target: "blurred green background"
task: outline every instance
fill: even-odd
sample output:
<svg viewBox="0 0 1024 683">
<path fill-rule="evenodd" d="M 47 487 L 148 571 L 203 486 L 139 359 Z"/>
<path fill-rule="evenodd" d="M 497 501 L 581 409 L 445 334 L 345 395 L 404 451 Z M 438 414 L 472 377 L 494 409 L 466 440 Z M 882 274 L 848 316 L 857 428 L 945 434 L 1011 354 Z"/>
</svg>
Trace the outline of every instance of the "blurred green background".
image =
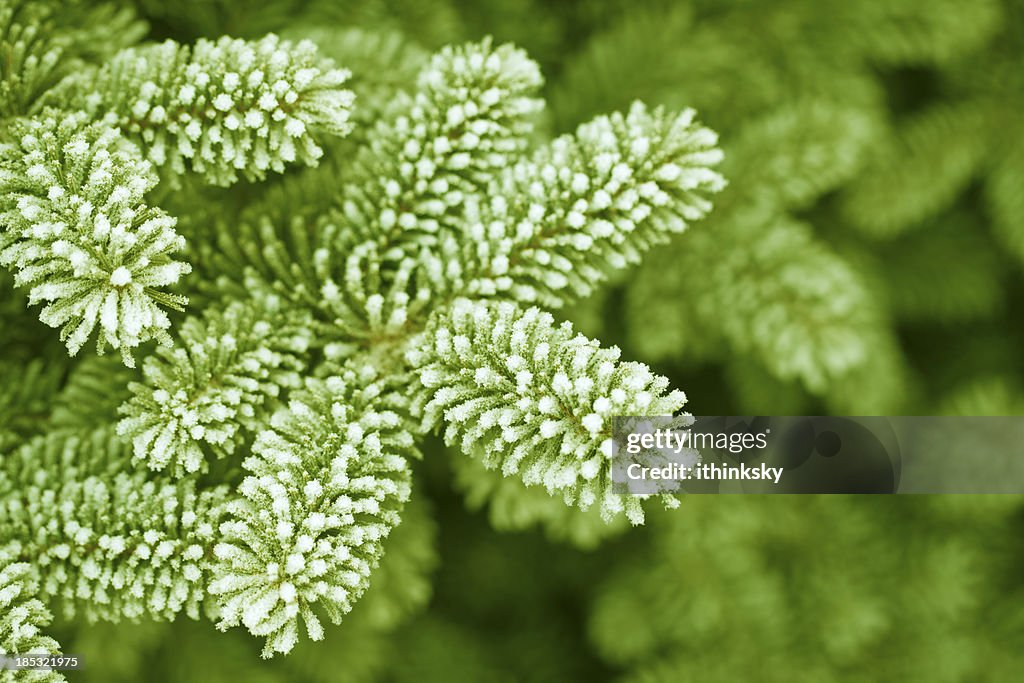
<svg viewBox="0 0 1024 683">
<path fill-rule="evenodd" d="M 546 74 L 547 134 L 567 132 L 598 113 L 625 108 L 635 98 L 672 107 L 693 106 L 721 137 L 729 186 L 713 214 L 571 314 L 584 333 L 621 346 L 625 357 L 647 362 L 686 391 L 694 414 L 1023 414 L 1024 281 L 1024 3 L 1012 0 L 395 0 L 136 0 L 153 38 L 281 33 L 312 39 L 354 73 L 364 123 L 395 88 L 409 86 L 426 53 L 442 44 L 490 35 L 526 47 Z M 1024 500 L 1019 497 L 698 497 L 628 533 L 492 474 L 436 443 L 419 466 L 415 506 L 395 536 L 370 593 L 323 644 L 304 642 L 287 658 L 259 660 L 259 642 L 240 630 L 220 635 L 210 623 L 59 625 L 52 632 L 69 652 L 84 653 L 89 666 L 70 681 L 601 681 L 1018 681 L 1024 664 Z M 246 203 L 245 187 L 222 199 Z"/>
</svg>

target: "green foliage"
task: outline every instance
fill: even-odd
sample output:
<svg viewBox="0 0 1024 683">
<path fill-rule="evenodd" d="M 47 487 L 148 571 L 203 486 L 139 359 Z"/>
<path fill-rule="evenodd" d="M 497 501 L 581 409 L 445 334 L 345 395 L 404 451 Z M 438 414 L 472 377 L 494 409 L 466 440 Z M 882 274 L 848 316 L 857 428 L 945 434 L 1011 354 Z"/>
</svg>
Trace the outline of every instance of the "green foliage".
<svg viewBox="0 0 1024 683">
<path fill-rule="evenodd" d="M 726 158 L 721 171 L 731 181 L 706 229 L 676 238 L 671 249 L 660 249 L 619 288 L 625 290 L 626 341 L 643 356 L 686 369 L 720 359 L 761 366 L 784 383 L 798 382 L 834 406 L 838 395 L 856 412 L 905 406 L 912 391 L 896 348 L 892 325 L 1000 318 L 1007 310 L 999 302 L 1004 266 L 980 228 L 988 219 L 964 198 L 979 175 L 995 169 L 984 188 L 993 216 L 1015 216 L 1013 181 L 997 182 L 1012 172 L 1013 144 L 996 153 L 992 131 L 1010 125 L 1004 109 L 1020 89 L 1005 59 L 1021 39 L 1013 9 L 1001 3 L 941 3 L 924 11 L 911 2 L 664 3 L 651 0 L 626 10 L 615 3 L 595 3 L 596 26 L 578 50 L 568 55 L 552 96 L 560 127 L 568 127 L 591 112 L 639 95 L 650 103 L 692 102 L 722 134 Z M 1013 245 L 1020 217 L 993 221 L 994 232 L 1005 244 Z M 956 207 L 939 235 L 929 238 L 922 228 L 949 207 Z M 917 238 L 894 241 L 897 233 L 914 230 Z M 951 277 L 939 262 L 950 263 L 962 277 Z M 873 394 L 848 395 L 853 388 Z"/>
<path fill-rule="evenodd" d="M 0 7 L 0 25 L 4 26 L 0 46 L 3 56 L 3 69 L 0 73 L 0 101 L 4 105 L 3 116 L 7 117 L 29 112 L 44 93 L 58 83 L 64 74 L 58 67 L 63 51 L 56 45 L 50 45 L 42 33 L 41 19 L 47 14 L 41 11 L 39 16 L 33 16 L 35 5 L 5 1 Z M 21 16 L 24 12 L 30 16 Z"/>
<path fill-rule="evenodd" d="M 4 119 L 37 112 L 46 94 L 77 69 L 91 62 L 100 60 L 138 40 L 144 32 L 144 25 L 136 19 L 133 12 L 112 2 L 92 3 L 80 0 L 3 0 L 0 4 L 0 114 Z"/>
<path fill-rule="evenodd" d="M 219 507 L 227 496 L 224 488 L 200 490 L 194 480 L 175 483 L 147 480 L 145 473 L 128 469 L 128 450 L 107 427 L 79 434 L 56 432 L 35 438 L 4 458 L 0 481 L 0 533 L 19 562 L 28 562 L 42 598 L 60 597 L 63 614 L 112 620 L 133 619 L 146 614 L 168 619 L 183 611 L 196 618 L 203 603 Z"/>
<path fill-rule="evenodd" d="M 172 465 L 178 474 L 207 469 L 205 447 L 219 458 L 234 452 L 245 433 L 253 433 L 273 410 L 273 401 L 284 390 L 298 385 L 303 355 L 309 345 L 301 315 L 283 310 L 280 300 L 272 296 L 245 302 L 232 302 L 222 310 L 208 309 L 202 318 L 190 317 L 179 327 L 179 346 L 163 349 L 147 358 L 143 369 L 144 383 L 129 384 L 133 397 L 120 408 L 124 417 L 118 425 L 118 433 L 131 439 L 135 456 L 156 470 Z"/>
<path fill-rule="evenodd" d="M 956 197 L 974 176 L 986 154 L 991 136 L 988 116 L 971 103 L 955 107 L 931 109 L 903 125 L 892 142 L 882 147 L 862 176 L 844 192 L 844 207 L 854 225 L 872 234 L 889 235 L 918 223 Z"/>
<path fill-rule="evenodd" d="M 643 316 L 652 316 L 669 326 L 667 330 L 635 341 L 650 354 L 662 350 L 670 354 L 689 343 L 688 337 L 702 335 L 696 344 L 708 344 L 716 331 L 736 352 L 752 354 L 782 380 L 801 379 L 811 391 L 823 392 L 836 377 L 863 363 L 871 352 L 864 331 L 878 325 L 866 289 L 859 284 L 857 274 L 820 243 L 816 243 L 807 226 L 781 216 L 764 222 L 741 214 L 729 225 L 718 225 L 714 233 L 695 235 L 683 245 L 690 248 L 680 254 L 661 252 L 651 261 L 651 276 L 635 281 L 630 306 Z M 673 288 L 680 286 L 695 293 L 690 309 L 681 309 L 672 297 Z M 721 243 L 743 243 L 747 248 L 721 252 Z M 714 262 L 705 258 L 714 252 L 720 254 Z"/>
<path fill-rule="evenodd" d="M 723 166 L 733 180 L 733 188 L 745 198 L 756 198 L 763 202 L 791 209 L 803 209 L 812 205 L 821 196 L 848 181 L 860 171 L 865 151 L 878 124 L 871 112 L 826 99 L 813 97 L 800 99 L 778 107 L 746 124 L 727 149 L 729 159 Z"/>
<path fill-rule="evenodd" d="M 1020 226 L 1020 216 L 1024 214 L 1024 193 L 1020 189 L 1024 184 L 1024 145 L 1019 137 L 1015 136 L 1008 143 L 1008 147 L 1004 157 L 998 161 L 986 185 L 990 210 L 995 222 L 994 228 L 1007 248 L 1020 260 L 1024 260 L 1024 231 Z"/>
<path fill-rule="evenodd" d="M 0 384 L 7 388 L 0 396 L 0 453 L 6 453 L 40 431 L 40 418 L 48 413 L 53 399 L 63 380 L 63 368 L 56 364 L 48 366 L 42 359 L 35 359 L 26 364 L 8 363 L 0 364 Z"/>
<path fill-rule="evenodd" d="M 977 225 L 975 217 L 965 211 L 956 211 L 928 220 L 921 228 L 887 242 L 885 251 L 864 254 L 865 268 L 874 268 L 890 309 L 902 320 L 913 322 L 930 321 L 949 323 L 982 319 L 999 314 L 1006 304 L 1006 281 L 1009 276 L 1008 258 L 1000 253 L 1000 249 L 979 230 L 964 230 L 965 227 Z"/>
<path fill-rule="evenodd" d="M 926 11 L 912 0 L 896 0 L 892 2 L 878 2 L 874 0 L 862 0 L 854 3 L 846 14 L 854 25 L 833 24 L 833 31 L 841 30 L 845 40 L 852 42 L 855 48 L 873 62 L 885 64 L 916 64 L 948 61 L 975 50 L 990 40 L 1004 18 L 1001 3 L 996 0 L 983 0 L 965 5 L 955 0 L 943 0 L 929 4 Z"/>
<path fill-rule="evenodd" d="M 0 649 L 59 648 L 87 654 L 81 681 L 215 681 L 684 680 L 1007 680 L 1021 668 L 1020 497 L 905 499 L 695 497 L 669 512 L 610 494 L 607 436 L 612 414 L 676 412 L 688 391 L 693 412 L 1019 414 L 1023 404 L 1020 312 L 1024 159 L 1020 119 L 1024 9 L 1017 0 L 541 1 L 395 0 L 133 0 L 0 0 L 0 548 Z M 964 443 L 970 455 L 1009 445 Z"/>
<path fill-rule="evenodd" d="M 278 183 L 266 188 L 259 198 L 232 211 L 227 205 L 220 210 L 202 210 L 188 215 L 183 229 L 189 240 L 189 257 L 195 264 L 198 277 L 189 281 L 191 295 L 201 302 L 215 304 L 221 301 L 270 293 L 312 310 L 314 316 L 336 316 L 324 300 L 321 290 L 326 280 L 334 274 L 337 264 L 325 258 L 329 252 L 322 248 L 336 237 L 339 226 L 318 224 L 320 214 L 330 210 L 336 185 L 335 173 L 321 173 L 322 167 L 284 176 Z M 333 336 L 329 326 L 318 330 L 323 336 Z"/>
<path fill-rule="evenodd" d="M 740 496 L 726 506 L 715 496 L 695 496 L 682 507 L 690 516 L 676 515 L 662 520 L 652 554 L 631 558 L 598 595 L 590 629 L 599 648 L 613 661 L 635 667 L 626 681 L 725 681 L 744 676 L 756 661 L 759 681 L 857 681 L 884 678 L 944 681 L 1009 679 L 1021 664 L 1021 652 L 1002 645 L 1020 640 L 1014 621 L 1018 607 L 999 594 L 1014 581 L 1015 556 L 1000 549 L 1013 532 L 1011 511 L 1020 504 L 1018 497 L 970 496 L 950 505 L 945 498 L 890 497 L 866 503 L 854 497 Z M 722 645 L 742 651 L 742 657 L 723 656 Z M 992 585 L 985 586 L 976 579 L 983 574 Z"/>
<path fill-rule="evenodd" d="M 437 528 L 429 501 L 422 494 L 414 495 L 403 505 L 401 522 L 384 541 L 384 554 L 365 594 L 358 604 L 357 616 L 361 618 L 357 628 L 365 624 L 380 632 L 387 632 L 402 624 L 406 619 L 426 606 L 432 594 L 431 576 L 438 563 L 436 546 Z"/>
<path fill-rule="evenodd" d="M 116 421 L 118 408 L 129 396 L 128 384 L 136 376 L 134 372 L 126 368 L 115 358 L 108 356 L 93 356 L 84 358 L 70 369 L 58 393 L 52 398 L 52 409 L 48 420 L 50 429 L 75 432 L 88 431 L 98 425 Z"/>
<path fill-rule="evenodd" d="M 0 635 L 0 657 L 6 655 L 35 653 L 42 654 L 60 653 L 60 646 L 55 640 L 42 632 L 52 618 L 44 604 L 34 597 L 37 587 L 30 564 L 23 562 L 12 562 L 10 549 L 0 550 Z M 20 680 L 44 682 L 63 681 L 64 677 L 53 671 L 36 670 L 23 672 Z M 0 672 L 0 680 L 15 680 L 16 674 L 9 671 Z"/>
<path fill-rule="evenodd" d="M 619 363 L 618 349 L 603 349 L 595 342 L 573 332 L 569 322 L 556 327 L 552 317 L 536 308 L 522 310 L 509 303 L 490 305 L 461 299 L 456 302 L 450 316 L 432 329 L 413 358 L 425 391 L 423 414 L 428 427 L 446 422 L 445 439 L 451 445 L 456 443 L 505 476 L 519 476 L 526 485 L 539 485 L 583 510 L 596 505 L 606 521 L 623 513 L 636 525 L 643 522 L 639 496 L 622 496 L 613 492 L 611 426 L 612 415 L 675 415 L 686 400 L 681 391 L 666 392 L 668 382 L 639 363 Z M 674 507 L 679 501 L 666 495 L 665 504 Z"/>
<path fill-rule="evenodd" d="M 368 586 L 370 574 L 379 562 L 385 539 L 400 520 L 400 511 L 410 492 L 407 458 L 415 454 L 413 437 L 383 383 L 375 382 L 363 372 L 350 371 L 321 380 L 307 380 L 305 391 L 294 393 L 287 410 L 275 416 L 269 429 L 260 433 L 243 465 L 250 474 L 239 487 L 242 498 L 228 506 L 228 520 L 220 527 L 221 539 L 214 551 L 221 565 L 210 590 L 220 603 L 221 627 L 243 624 L 255 635 L 268 636 L 263 656 L 290 651 L 297 641 L 300 618 L 312 640 L 322 640 L 325 630 L 312 608 L 319 605 L 337 625 Z"/>
<path fill-rule="evenodd" d="M 191 270 L 190 265 L 173 260 L 172 255 L 184 245 L 174 228 L 175 220 L 161 210 L 145 205 L 144 196 L 157 180 L 134 146 L 124 142 L 115 130 L 101 123 L 90 124 L 84 116 L 50 113 L 14 129 L 13 138 L 18 142 L 0 147 L 0 217 L 5 231 L 0 234 L 0 263 L 15 270 L 15 286 L 29 286 L 29 303 L 47 302 L 39 318 L 50 327 L 61 327 L 61 338 L 74 356 L 99 326 L 96 345 L 101 354 L 107 346 L 120 350 L 126 364 L 133 367 L 131 349 L 152 338 L 168 344 L 170 320 L 161 306 L 180 308 L 188 301 L 184 297 L 162 291 Z"/>
<path fill-rule="evenodd" d="M 225 38 L 215 41 L 201 40 L 191 47 L 170 42 L 120 51 L 90 79 L 75 79 L 71 100 L 94 116 L 120 128 L 143 148 L 145 155 L 156 167 L 167 167 L 175 176 L 191 171 L 213 185 L 231 185 L 241 176 L 249 180 L 264 178 L 268 170 L 281 174 L 288 163 L 314 164 L 324 153 L 314 137 L 319 133 L 343 136 L 351 130 L 348 121 L 353 93 L 343 88 L 348 72 L 320 62 L 314 45 L 306 40 L 294 45 L 271 34 L 257 42 Z"/>
</svg>

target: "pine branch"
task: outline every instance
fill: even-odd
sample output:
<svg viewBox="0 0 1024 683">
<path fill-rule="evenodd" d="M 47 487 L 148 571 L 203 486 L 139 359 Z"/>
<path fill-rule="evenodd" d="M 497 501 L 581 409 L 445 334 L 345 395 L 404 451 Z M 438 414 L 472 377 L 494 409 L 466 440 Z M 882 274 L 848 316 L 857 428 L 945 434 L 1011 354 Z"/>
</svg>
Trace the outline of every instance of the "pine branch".
<svg viewBox="0 0 1024 683">
<path fill-rule="evenodd" d="M 370 574 L 380 560 L 383 542 L 398 522 L 401 507 L 410 494 L 407 459 L 417 453 L 398 394 L 364 372 L 350 370 L 323 380 L 306 380 L 306 391 L 294 393 L 288 409 L 274 417 L 270 429 L 260 433 L 244 465 L 250 473 L 239 489 L 243 498 L 229 505 L 229 520 L 220 526 L 221 542 L 217 544 L 218 577 L 209 590 L 219 598 L 222 628 L 243 624 L 255 635 L 268 637 L 262 655 L 291 651 L 297 640 L 300 619 L 312 640 L 323 639 L 324 629 L 313 608 L 318 605 L 332 622 L 338 624 L 367 587 Z"/>
<path fill-rule="evenodd" d="M 117 54 L 98 73 L 74 80 L 69 94 L 73 105 L 85 107 L 94 117 L 103 117 L 138 143 L 151 163 L 176 175 L 192 171 L 211 184 L 225 186 L 235 183 L 240 175 L 249 180 L 265 179 L 268 170 L 281 174 L 290 163 L 315 164 L 324 153 L 317 143 L 317 134 L 347 136 L 354 94 L 342 87 L 350 74 L 321 60 L 312 42 L 289 43 L 272 34 L 254 42 L 223 37 L 215 42 L 201 39 L 192 48 L 168 41 L 161 44 L 129 49 Z"/>
<path fill-rule="evenodd" d="M 61 327 L 61 338 L 74 356 L 98 327 L 97 348 L 101 354 L 108 346 L 119 350 L 126 365 L 134 366 L 130 350 L 151 338 L 167 344 L 169 319 L 162 307 L 183 308 L 185 298 L 162 290 L 190 271 L 189 265 L 172 260 L 172 254 L 184 245 L 174 229 L 175 220 L 158 209 L 146 205 L 143 196 L 157 183 L 149 164 L 141 159 L 136 148 L 119 137 L 118 131 L 101 124 L 89 124 L 81 114 L 61 115 L 53 113 L 18 126 L 17 142 L 0 147 L 0 262 L 14 270 L 16 286 L 29 286 L 30 304 L 46 302 L 39 319 L 51 327 Z"/>
<path fill-rule="evenodd" d="M 42 603 L 34 597 L 39 584 L 34 577 L 32 568 L 28 563 L 11 561 L 12 548 L 1 548 L 0 553 L 0 656 L 34 654 L 57 655 L 63 652 L 56 640 L 42 633 L 42 629 L 50 623 L 52 616 Z M 2 670 L 0 674 L 0 680 L 48 683 L 67 680 L 56 671 L 36 670 L 25 670 L 18 673 Z"/>
<path fill-rule="evenodd" d="M 695 123 L 693 111 L 672 114 L 635 105 L 627 114 L 602 117 L 528 156 L 541 82 L 537 66 L 519 50 L 485 41 L 441 50 L 419 74 L 414 93 L 395 96 L 353 160 L 284 181 L 257 206 L 239 210 L 247 189 L 185 191 L 167 198 L 179 204 L 225 200 L 216 212 L 184 208 L 192 250 L 208 280 L 193 287 L 208 299 L 205 315 L 187 317 L 175 335 L 176 345 L 148 356 L 115 427 L 84 435 L 81 428 L 109 411 L 118 392 L 82 411 L 71 406 L 96 388 L 97 363 L 73 373 L 49 422 L 54 431 L 22 446 L 0 467 L 0 540 L 10 539 L 37 570 L 41 594 L 91 618 L 169 617 L 206 606 L 224 628 L 239 625 L 266 639 L 264 656 L 293 649 L 302 625 L 313 641 L 324 637 L 323 616 L 338 624 L 365 591 L 410 493 L 410 461 L 425 431 L 447 420 L 447 438 L 495 469 L 566 501 L 608 521 L 642 523 L 640 501 L 611 491 L 608 421 L 613 413 L 672 414 L 686 399 L 641 364 L 620 362 L 617 348 L 604 349 L 536 308 L 458 298 L 465 293 L 558 306 L 590 292 L 597 283 L 712 209 L 707 196 L 723 187 L 715 134 Z M 174 182 L 187 172 L 212 185 L 227 185 L 319 159 L 318 133 L 348 134 L 351 93 L 341 88 L 347 74 L 322 66 L 309 42 L 295 45 L 271 36 L 257 42 L 200 40 L 193 49 L 170 42 L 120 52 L 101 68 L 80 73 L 60 90 L 89 113 L 18 124 L 43 130 L 4 147 L 5 221 L 0 253 L 39 299 L 97 300 L 64 332 L 74 353 L 99 322 L 103 344 L 124 350 L 149 339 L 170 343 L 166 313 L 144 327 L 118 309 L 120 291 L 136 287 L 156 303 L 182 305 L 185 298 L 158 291 L 189 270 L 168 255 L 183 245 L 169 216 L 141 202 L 156 180 L 151 164 Z M 246 476 L 232 497 L 223 489 L 199 490 L 192 474 L 240 451 Z M 405 608 L 380 600 L 368 606 L 377 625 L 392 624 Z M 85 282 L 64 291 L 53 282 L 60 267 Z M 75 269 L 88 257 L 100 264 L 90 280 Z M 170 474 L 130 471 L 131 459 Z M 421 601 L 425 592 L 413 584 L 407 600 Z M 428 562 L 420 548 L 407 563 Z"/>
<path fill-rule="evenodd" d="M 4 0 L 0 5 L 0 108 L 0 117 L 5 118 L 31 113 L 44 93 L 58 84 L 66 73 L 66 68 L 61 63 L 64 52 L 60 43 L 48 36 L 45 27 L 49 13 L 40 5 Z"/>
<path fill-rule="evenodd" d="M 145 614 L 168 620 L 182 610 L 197 619 L 210 573 L 209 554 L 221 505 L 227 494 L 223 488 L 199 491 L 194 481 L 170 482 L 148 480 L 143 472 L 128 471 L 129 449 L 107 426 L 86 434 L 56 433 L 32 440 L 0 463 L 0 540 L 11 543 L 17 559 L 29 562 L 42 599 L 59 598 L 65 614 L 70 618 L 79 613 L 90 619 L 135 619 Z"/>
<path fill-rule="evenodd" d="M 847 183 L 861 171 L 871 146 L 881 135 L 881 123 L 876 111 L 823 98 L 808 97 L 789 102 L 749 121 L 727 146 L 722 172 L 731 179 L 732 194 L 721 198 L 719 204 L 730 200 L 733 204 L 756 202 L 793 210 L 809 208 L 826 193 Z"/>
<path fill-rule="evenodd" d="M 450 314 L 442 317 L 409 355 L 424 387 L 417 401 L 423 405 L 424 427 L 428 429 L 445 422 L 445 441 L 482 460 L 491 470 L 500 468 L 504 476 L 518 475 L 527 485 L 542 485 L 550 495 L 560 494 L 567 503 L 585 510 L 596 504 L 606 522 L 624 512 L 634 525 L 644 521 L 639 496 L 621 496 L 612 492 L 610 419 L 612 415 L 674 415 L 686 400 L 679 390 L 665 394 L 668 380 L 652 374 L 644 364 L 618 362 L 618 348 L 602 349 L 596 342 L 574 334 L 568 322 L 556 327 L 552 316 L 535 308 L 521 310 L 511 303 L 490 304 L 461 299 L 455 303 Z M 677 499 L 664 495 L 663 500 L 669 508 L 679 504 Z"/>
<path fill-rule="evenodd" d="M 442 229 L 456 230 L 466 196 L 485 189 L 492 176 L 523 153 L 534 115 L 542 103 L 534 97 L 542 82 L 536 65 L 523 52 L 508 45 L 494 47 L 489 40 L 441 50 L 418 76 L 416 94 L 395 104 L 393 116 L 373 131 L 355 163 L 362 181 L 347 186 L 342 198 L 342 215 L 332 219 L 347 221 L 358 236 L 378 242 L 384 257 L 397 262 L 403 256 L 415 256 L 421 247 L 435 243 L 435 235 Z"/>
<path fill-rule="evenodd" d="M 118 433 L 132 440 L 134 457 L 154 469 L 173 468 L 174 475 L 207 470 L 208 453 L 220 459 L 235 452 L 245 437 L 260 428 L 282 391 L 299 383 L 299 371 L 305 367 L 303 355 L 309 346 L 308 317 L 301 311 L 292 311 L 277 297 L 270 295 L 207 310 L 202 318 L 189 317 L 178 330 L 179 344 L 147 357 L 143 369 L 144 381 L 129 384 L 133 397 L 122 405 Z"/>
<path fill-rule="evenodd" d="M 882 333 L 883 316 L 857 272 L 813 236 L 807 225 L 753 205 L 722 217 L 710 231 L 696 231 L 683 239 L 678 252 L 655 253 L 629 285 L 627 313 L 659 322 L 658 330 L 630 325 L 637 332 L 632 340 L 645 354 L 664 354 L 652 357 L 674 357 L 693 342 L 684 338 L 675 340 L 675 330 L 725 341 L 734 352 L 749 353 L 780 379 L 802 381 L 813 393 L 824 393 L 834 381 L 867 362 L 873 353 L 874 335 Z M 743 249 L 725 248 L 721 245 L 743 245 Z"/>
<path fill-rule="evenodd" d="M 638 262 L 643 252 L 668 241 L 669 235 L 684 231 L 689 223 L 705 216 L 712 206 L 708 196 L 723 189 L 726 181 L 711 168 L 723 159 L 714 133 L 696 123 L 693 109 L 674 115 L 661 110 L 649 111 L 640 103 L 634 103 L 627 115 L 615 114 L 581 126 L 574 137 L 559 138 L 528 162 L 518 165 L 487 192 L 489 200 L 480 202 L 468 216 L 471 241 L 464 246 L 466 292 L 475 296 L 501 296 L 557 308 L 588 294 L 613 271 Z"/>
<path fill-rule="evenodd" d="M 0 455 L 5 454 L 30 438 L 44 431 L 46 427 L 46 418 L 62 381 L 66 369 L 55 363 L 47 363 L 42 359 L 34 359 L 26 363 L 0 361 L 0 387 L 4 388 L 0 394 Z"/>
<path fill-rule="evenodd" d="M 953 106 L 940 105 L 916 116 L 897 130 L 894 138 L 876 146 L 874 153 L 859 178 L 843 190 L 842 205 L 845 214 L 855 226 L 871 236 L 888 237 L 908 229 L 949 207 L 982 167 L 993 141 L 984 102 L 966 101 Z"/>
<path fill-rule="evenodd" d="M 136 19 L 131 9 L 111 3 L 94 3 L 77 0 L 0 0 L 0 120 L 38 113 L 47 94 L 65 78 L 86 63 L 100 61 L 116 51 L 133 43 L 141 37 L 145 29 Z"/>
</svg>

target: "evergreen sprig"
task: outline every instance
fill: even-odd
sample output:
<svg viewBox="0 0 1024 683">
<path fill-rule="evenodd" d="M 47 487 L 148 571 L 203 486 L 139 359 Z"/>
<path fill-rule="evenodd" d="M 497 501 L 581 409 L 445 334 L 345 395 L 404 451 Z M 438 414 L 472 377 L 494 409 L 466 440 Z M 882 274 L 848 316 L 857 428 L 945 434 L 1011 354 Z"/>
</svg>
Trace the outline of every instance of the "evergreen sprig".
<svg viewBox="0 0 1024 683">
<path fill-rule="evenodd" d="M 210 308 L 200 317 L 189 317 L 178 330 L 178 345 L 148 356 L 143 367 L 144 381 L 129 384 L 133 397 L 120 408 L 124 417 L 118 424 L 118 433 L 131 439 L 135 456 L 156 470 L 172 466 L 177 475 L 207 469 L 207 452 L 221 458 L 234 452 L 245 433 L 251 433 L 271 411 L 266 405 L 299 383 L 299 372 L 305 367 L 302 358 L 310 343 L 302 312 L 290 313 L 276 296 L 229 303 L 223 310 Z"/>
<path fill-rule="evenodd" d="M 119 49 L 130 45 L 142 37 L 145 27 L 130 7 L 110 2 L 93 3 L 86 0 L 1 0 L 0 5 L 0 115 L 4 119 L 38 113 L 45 101 L 47 94 L 78 69 L 100 61 Z"/>
<path fill-rule="evenodd" d="M 714 133 L 696 123 L 693 109 L 672 115 L 662 110 L 650 111 L 637 101 L 626 115 L 614 114 L 582 125 L 574 136 L 561 137 L 501 178 L 488 194 L 488 201 L 471 207 L 469 230 L 477 242 L 463 247 L 466 262 L 465 291 L 476 296 L 498 296 L 555 307 L 590 294 L 611 272 L 638 262 L 643 253 L 706 215 L 712 205 L 708 197 L 724 188 L 724 178 L 712 168 L 723 159 Z"/>
<path fill-rule="evenodd" d="M 322 59 L 311 42 L 269 37 L 147 44 L 118 51 L 41 94 L 52 108 L 15 122 L 2 145 L 0 260 L 34 301 L 49 301 L 41 320 L 57 327 L 74 355 L 97 326 L 100 348 L 117 347 L 133 369 L 132 350 L 158 340 L 137 373 L 91 358 L 68 373 L 60 391 L 42 391 L 39 410 L 50 411 L 43 431 L 14 430 L 5 440 L 25 440 L 0 466 L 0 538 L 33 567 L 40 598 L 59 599 L 65 612 L 110 620 L 200 612 L 265 638 L 264 656 L 293 650 L 302 626 L 313 641 L 325 637 L 324 617 L 338 624 L 366 590 L 411 491 L 411 468 L 421 439 L 445 422 L 448 439 L 492 469 L 582 509 L 593 509 L 582 530 L 597 520 L 643 522 L 640 500 L 611 492 L 609 421 L 613 413 L 672 414 L 685 399 L 641 363 L 621 362 L 617 348 L 603 348 L 529 303 L 558 307 L 588 294 L 603 280 L 711 211 L 711 196 L 724 187 L 716 135 L 687 110 L 676 113 L 635 103 L 627 112 L 599 117 L 551 143 L 538 143 L 540 68 L 520 49 L 488 40 L 442 48 L 419 67 L 410 91 L 366 79 L 371 127 L 344 143 L 326 145 L 335 157 L 318 169 L 296 174 L 292 162 L 317 167 L 325 135 L 348 136 L 353 102 L 345 71 Z M 259 202 L 242 207 L 246 182 L 291 170 Z M 183 308 L 186 295 L 164 290 L 177 284 L 202 306 L 173 327 L 164 307 Z M 76 408 L 106 373 L 128 387 Z M 143 200 L 158 180 L 164 182 L 161 202 L 182 216 L 180 236 L 173 217 Z M 383 623 L 402 610 L 377 600 Z"/>
<path fill-rule="evenodd" d="M 59 644 L 42 630 L 51 622 L 52 616 L 43 603 L 35 597 L 38 586 L 30 563 L 12 561 L 13 548 L 0 549 L 0 657 L 31 654 L 54 655 L 62 653 Z M 49 683 L 66 680 L 56 671 L 30 669 L 21 672 L 20 680 L 42 683 Z M 15 674 L 5 671 L 2 676 L 12 675 L 12 681 Z"/>
<path fill-rule="evenodd" d="M 612 415 L 675 415 L 686 400 L 681 391 L 666 392 L 668 380 L 653 374 L 643 363 L 620 363 L 618 349 L 603 349 L 594 341 L 573 333 L 570 323 L 556 326 L 552 316 L 536 308 L 522 310 L 510 303 L 490 304 L 460 299 L 411 355 L 423 386 L 424 419 L 428 428 L 444 422 L 446 441 L 483 460 L 489 468 L 500 469 L 504 476 L 519 476 L 527 485 L 539 485 L 584 510 L 596 504 L 606 522 L 623 513 L 635 524 L 643 523 L 640 496 L 624 496 L 613 493 L 611 421 Z M 673 508 L 678 500 L 665 495 L 664 503 Z"/>
<path fill-rule="evenodd" d="M 304 41 L 294 44 L 271 34 L 255 42 L 224 37 L 216 41 L 200 40 L 192 47 L 170 42 L 129 49 L 117 54 L 90 79 L 75 82 L 73 103 L 121 128 L 144 149 L 145 155 L 154 165 L 180 175 L 190 170 L 212 185 L 231 185 L 241 176 L 250 180 L 263 179 L 268 171 L 283 172 L 287 163 L 315 164 L 324 152 L 315 139 L 317 134 L 344 136 L 350 131 L 349 117 L 354 98 L 353 93 L 343 87 L 350 73 L 321 60 L 312 41 Z"/>
<path fill-rule="evenodd" d="M 276 414 L 269 429 L 257 435 L 252 454 L 243 464 L 249 474 L 239 488 L 242 497 L 228 506 L 228 519 L 220 526 L 221 541 L 217 544 L 218 578 L 209 588 L 221 605 L 221 627 L 244 624 L 253 634 L 267 637 L 264 656 L 291 651 L 297 640 L 300 619 L 313 641 L 322 639 L 325 631 L 313 608 L 321 606 L 332 623 L 338 623 L 366 589 L 381 556 L 385 539 L 399 522 L 401 509 L 410 492 L 408 458 L 415 454 L 414 440 L 399 406 L 390 405 L 383 383 L 373 381 L 371 368 L 364 371 L 349 370 L 322 380 L 308 380 L 303 391 L 294 393 L 287 410 Z"/>
<path fill-rule="evenodd" d="M 136 148 L 104 123 L 90 123 L 84 115 L 52 112 L 16 127 L 13 141 L 0 148 L 0 263 L 15 270 L 15 285 L 29 287 L 30 303 L 46 302 L 39 317 L 47 326 L 59 327 L 69 352 L 74 356 L 98 327 L 97 346 L 100 352 L 109 347 L 120 350 L 126 364 L 133 367 L 132 348 L 151 339 L 171 343 L 166 330 L 171 324 L 164 307 L 182 309 L 187 299 L 164 291 L 192 269 L 172 256 L 185 245 L 174 229 L 175 220 L 161 210 L 147 205 L 143 196 L 156 184 L 156 176 Z"/>
<path fill-rule="evenodd" d="M 420 246 L 435 245 L 440 229 L 457 229 L 466 197 L 483 190 L 499 170 L 505 168 L 525 151 L 534 116 L 543 104 L 536 96 L 542 81 L 537 65 L 512 45 L 493 46 L 489 39 L 480 43 L 446 48 L 438 52 L 418 76 L 415 95 L 403 97 L 393 104 L 391 117 L 374 128 L 354 164 L 366 181 L 351 183 L 342 190 L 340 220 L 346 221 L 354 232 L 394 251 L 407 244 L 400 253 L 415 256 Z M 384 257 L 398 259 L 387 252 Z"/>
<path fill-rule="evenodd" d="M 148 479 L 143 471 L 131 471 L 129 447 L 117 438 L 110 426 L 83 433 L 56 432 L 34 439 L 4 459 L 0 479 L 0 535 L 11 544 L 13 557 L 30 564 L 42 598 L 59 598 L 64 615 L 117 621 L 149 615 L 169 619 L 182 610 L 196 619 L 205 598 L 219 509 L 226 498 L 226 488 L 198 489 L 194 480 L 175 483 Z"/>
</svg>

